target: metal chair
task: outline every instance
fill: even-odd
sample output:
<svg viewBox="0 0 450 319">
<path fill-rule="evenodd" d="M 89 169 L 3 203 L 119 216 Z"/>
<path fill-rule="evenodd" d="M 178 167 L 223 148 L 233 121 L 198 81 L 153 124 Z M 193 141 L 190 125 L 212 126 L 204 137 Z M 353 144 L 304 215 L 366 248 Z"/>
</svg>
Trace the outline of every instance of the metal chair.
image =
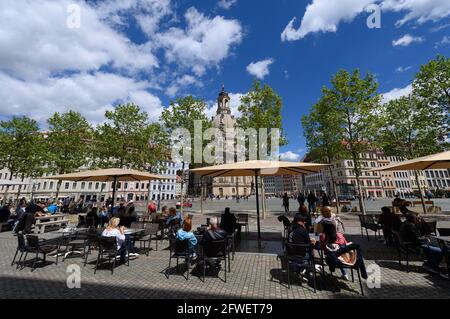
<svg viewBox="0 0 450 319">
<path fill-rule="evenodd" d="M 171 239 L 170 242 L 170 248 L 169 265 L 166 271 L 166 276 L 169 280 L 169 274 L 171 266 L 171 261 L 172 259 L 176 259 L 177 265 L 177 270 L 179 270 L 179 258 L 183 258 L 186 262 L 186 266 L 187 274 L 186 280 L 189 280 L 189 271 L 191 263 L 192 258 L 192 253 L 190 250 L 189 246 L 189 242 L 186 240 L 182 241 L 175 239 Z"/>
<path fill-rule="evenodd" d="M 216 241 L 207 241 L 203 242 L 202 249 L 202 253 L 203 275 L 203 282 L 205 282 L 206 272 L 206 262 L 210 263 L 212 262 L 216 265 L 221 265 L 224 260 L 224 274 L 225 272 L 224 280 L 226 283 L 227 279 L 227 240 L 218 240 Z"/>
<path fill-rule="evenodd" d="M 160 228 L 159 224 L 157 224 L 146 222 L 143 226 L 145 230 L 143 236 L 138 238 L 136 238 L 136 242 L 140 242 L 140 248 L 142 248 L 142 243 L 144 243 L 144 251 L 145 249 L 148 257 L 151 246 L 152 239 L 156 239 L 156 252 L 158 249 L 158 233 L 160 229 Z M 148 241 L 148 249 L 146 250 L 146 244 Z"/>
<path fill-rule="evenodd" d="M 36 254 L 31 271 L 34 271 L 36 267 L 36 263 L 38 259 L 39 254 L 43 254 L 43 262 L 45 265 L 46 261 L 46 255 L 57 250 L 59 246 L 55 245 L 47 245 L 43 244 L 39 241 L 39 237 L 35 235 L 27 235 L 26 238 L 28 245 L 28 250 L 25 255 L 24 261 L 25 261 L 27 256 L 28 252 Z M 56 264 L 58 264 L 58 255 L 56 255 Z"/>
<path fill-rule="evenodd" d="M 311 243 L 299 244 L 290 243 L 284 240 L 284 256 L 287 262 L 286 266 L 288 281 L 288 289 L 290 289 L 290 267 L 291 265 L 303 267 L 308 271 L 313 272 L 313 284 L 315 294 L 316 292 L 316 275 L 315 260 L 313 251 Z"/>
<path fill-rule="evenodd" d="M 100 236 L 99 235 L 97 232 L 88 232 L 87 234 L 87 238 L 85 247 L 84 256 L 85 256 L 84 261 L 84 266 L 86 266 L 88 257 L 94 248 L 97 248 L 98 250 L 98 240 Z"/>
<path fill-rule="evenodd" d="M 29 252 L 29 249 L 25 241 L 25 237 L 24 235 L 19 233 L 18 235 L 17 233 L 18 244 L 14 257 L 11 263 L 11 266 L 13 266 L 15 262 L 17 256 L 20 251 L 19 261 L 18 259 L 16 269 L 18 268 L 21 262 L 23 255 Z"/>
<path fill-rule="evenodd" d="M 450 280 L 450 257 L 450 251 L 449 244 L 448 242 L 441 239 L 438 239 L 439 246 L 441 250 L 443 256 L 446 262 L 447 274 L 447 279 L 449 279 Z"/>
<path fill-rule="evenodd" d="M 95 268 L 94 273 L 95 274 L 98 268 L 99 263 L 102 261 L 105 255 L 108 259 L 108 263 L 111 264 L 112 259 L 112 263 L 111 274 L 113 274 L 116 263 L 116 258 L 120 252 L 120 251 L 117 246 L 117 242 L 116 237 L 103 237 L 103 236 L 98 238 L 98 244 L 99 250 L 96 264 Z M 127 258 L 127 264 L 129 267 L 129 258 Z"/>
<path fill-rule="evenodd" d="M 392 233 L 393 235 L 394 243 L 398 253 L 398 261 L 400 266 L 402 266 L 402 262 L 401 257 L 402 253 L 405 254 L 406 258 L 406 269 L 408 273 L 409 271 L 409 258 L 410 254 L 420 254 L 420 252 L 416 247 L 415 243 L 407 242 L 403 241 L 401 237 L 399 232 L 393 231 Z"/>
<path fill-rule="evenodd" d="M 246 234 L 247 233 L 249 233 L 249 214 L 237 214 L 238 223 L 243 226 L 245 227 Z"/>
</svg>

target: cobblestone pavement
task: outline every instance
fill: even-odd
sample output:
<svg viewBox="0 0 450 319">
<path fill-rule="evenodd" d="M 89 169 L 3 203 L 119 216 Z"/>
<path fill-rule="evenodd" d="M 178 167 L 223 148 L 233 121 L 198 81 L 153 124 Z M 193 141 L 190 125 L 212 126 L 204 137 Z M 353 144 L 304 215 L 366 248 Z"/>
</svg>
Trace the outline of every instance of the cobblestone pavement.
<svg viewBox="0 0 450 319">
<path fill-rule="evenodd" d="M 158 251 L 152 250 L 148 257 L 142 254 L 138 259 L 130 261 L 130 266 L 122 265 L 117 267 L 113 276 L 108 269 L 100 269 L 94 276 L 93 263 L 83 267 L 80 257 L 74 257 L 58 264 L 50 263 L 31 272 L 29 267 L 19 270 L 10 266 L 16 247 L 16 238 L 9 232 L 0 233 L 0 298 L 150 298 L 196 299 L 201 298 L 262 298 L 305 299 L 328 298 L 450 298 L 450 281 L 430 274 L 421 269 L 420 258 L 413 262 L 409 273 L 398 265 L 395 252 L 392 248 L 387 248 L 372 236 L 371 241 L 363 240 L 359 234 L 360 229 L 353 216 L 343 217 L 346 225 L 347 238 L 362 245 L 365 253 L 367 266 L 377 264 L 381 270 L 381 289 L 369 289 L 364 281 L 365 297 L 361 296 L 358 282 L 345 281 L 330 276 L 327 268 L 327 275 L 323 278 L 319 275 L 317 280 L 318 290 L 315 294 L 311 285 L 306 283 L 294 283 L 288 290 L 285 276 L 282 275 L 280 262 L 276 259 L 281 247 L 281 224 L 276 220 L 276 216 L 272 215 L 262 222 L 262 246 L 258 248 L 256 237 L 256 221 L 251 217 L 250 234 L 244 234 L 226 283 L 212 274 L 204 282 L 193 272 L 188 282 L 181 274 L 174 273 L 168 280 L 164 274 L 168 261 L 167 240 L 160 245 Z M 71 263 L 81 267 L 81 289 L 69 289 L 66 282 L 69 274 L 66 270 Z M 195 219 L 199 224 L 203 222 L 205 216 L 196 215 Z M 50 256 L 48 262 L 55 262 Z M 223 272 L 219 273 L 223 280 Z M 96 253 L 90 259 L 95 259 Z"/>
</svg>

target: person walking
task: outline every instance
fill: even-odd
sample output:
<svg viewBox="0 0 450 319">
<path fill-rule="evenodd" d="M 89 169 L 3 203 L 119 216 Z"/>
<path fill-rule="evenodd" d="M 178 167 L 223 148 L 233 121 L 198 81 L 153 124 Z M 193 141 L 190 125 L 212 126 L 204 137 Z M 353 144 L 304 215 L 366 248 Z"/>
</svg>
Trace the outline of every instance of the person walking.
<svg viewBox="0 0 450 319">
<path fill-rule="evenodd" d="M 289 213 L 290 209 L 289 211 L 289 200 L 290 200 L 288 195 L 286 192 L 283 197 L 283 207 L 285 208 L 285 212 L 288 213 Z"/>
<path fill-rule="evenodd" d="M 315 212 L 316 208 L 316 197 L 312 191 L 308 194 L 307 201 L 308 201 L 308 205 L 309 213 L 312 214 Z"/>
</svg>

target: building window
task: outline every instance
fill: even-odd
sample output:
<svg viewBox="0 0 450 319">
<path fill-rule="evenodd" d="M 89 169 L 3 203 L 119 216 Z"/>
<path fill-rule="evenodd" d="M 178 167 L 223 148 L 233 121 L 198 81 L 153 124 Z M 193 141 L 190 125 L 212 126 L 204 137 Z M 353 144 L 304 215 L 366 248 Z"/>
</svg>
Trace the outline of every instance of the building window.
<svg viewBox="0 0 450 319">
<path fill-rule="evenodd" d="M 94 183 L 90 182 L 88 184 L 88 189 L 91 190 L 93 185 L 92 184 Z"/>
<path fill-rule="evenodd" d="M 139 183 L 136 183 L 135 186 L 136 189 L 139 189 Z"/>
<path fill-rule="evenodd" d="M 43 190 L 46 190 L 47 186 L 47 182 L 44 182 L 43 186 Z"/>
<path fill-rule="evenodd" d="M 81 185 L 81 189 L 84 190 L 85 188 L 85 182 L 82 182 Z"/>
<path fill-rule="evenodd" d="M 54 185 L 54 182 L 50 182 L 50 189 L 53 189 Z"/>
<path fill-rule="evenodd" d="M 69 188 L 69 183 L 65 183 L 65 190 L 68 190 Z"/>
<path fill-rule="evenodd" d="M 95 189 L 98 190 L 100 185 L 98 182 L 95 184 Z"/>
</svg>

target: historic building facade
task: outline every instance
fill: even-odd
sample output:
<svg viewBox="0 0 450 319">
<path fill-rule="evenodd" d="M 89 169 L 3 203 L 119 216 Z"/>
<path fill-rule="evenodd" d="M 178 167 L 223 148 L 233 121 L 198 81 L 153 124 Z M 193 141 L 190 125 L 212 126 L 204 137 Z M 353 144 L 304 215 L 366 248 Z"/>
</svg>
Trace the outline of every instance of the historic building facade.
<svg viewBox="0 0 450 319">
<path fill-rule="evenodd" d="M 212 184 L 209 190 L 214 196 L 227 197 L 225 196 L 232 197 L 237 195 L 242 196 L 246 196 L 252 193 L 253 177 L 219 177 L 212 180 Z M 220 92 L 217 100 L 218 106 L 216 115 L 212 118 L 212 127 L 219 129 L 225 138 L 227 129 L 231 130 L 236 128 L 236 119 L 231 113 L 230 103 L 231 101 L 230 97 L 223 87 L 221 92 Z M 232 153 L 223 152 L 223 163 L 233 163 L 237 161 L 236 147 L 234 147 Z M 221 163 L 215 163 L 218 164 L 223 164 Z"/>
</svg>

